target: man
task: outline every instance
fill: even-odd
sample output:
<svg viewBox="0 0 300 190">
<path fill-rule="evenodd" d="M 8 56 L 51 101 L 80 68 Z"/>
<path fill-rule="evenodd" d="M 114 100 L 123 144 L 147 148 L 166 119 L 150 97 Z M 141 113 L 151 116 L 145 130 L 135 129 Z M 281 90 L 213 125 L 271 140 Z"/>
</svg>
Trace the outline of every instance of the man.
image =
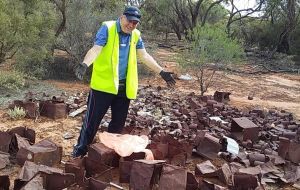
<svg viewBox="0 0 300 190">
<path fill-rule="evenodd" d="M 121 133 L 126 121 L 130 100 L 136 98 L 138 86 L 137 61 L 137 57 L 150 68 L 157 73 L 159 73 L 169 86 L 175 85 L 175 81 L 169 72 L 165 72 L 157 63 L 146 51 L 139 32 L 136 28 L 140 20 L 141 16 L 140 9 L 130 6 L 125 8 L 123 14 L 115 21 L 108 21 L 103 23 L 96 35 L 96 39 L 94 45 L 87 53 L 82 63 L 76 68 L 76 75 L 81 81 L 87 69 L 93 62 L 93 70 L 90 84 L 91 88 L 89 95 L 86 115 L 80 133 L 77 144 L 74 148 L 73 157 L 84 156 L 87 151 L 87 145 L 91 144 L 96 134 L 101 121 L 110 106 L 111 108 L 111 121 L 108 127 L 108 132 L 113 133 Z"/>
</svg>

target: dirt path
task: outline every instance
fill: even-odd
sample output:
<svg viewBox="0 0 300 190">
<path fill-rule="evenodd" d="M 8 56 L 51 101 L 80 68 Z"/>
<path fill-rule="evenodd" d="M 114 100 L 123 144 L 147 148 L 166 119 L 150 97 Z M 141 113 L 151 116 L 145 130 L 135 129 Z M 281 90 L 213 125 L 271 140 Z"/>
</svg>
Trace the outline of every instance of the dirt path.
<svg viewBox="0 0 300 190">
<path fill-rule="evenodd" d="M 241 76 L 222 73 L 223 77 L 221 76 L 217 76 L 218 80 L 214 84 L 211 90 L 221 90 L 228 91 L 232 93 L 231 98 L 231 104 L 238 107 L 243 106 L 248 106 L 272 109 L 284 110 L 293 113 L 296 118 L 300 119 L 300 75 L 269 74 L 254 76 Z M 254 99 L 252 100 L 248 100 L 248 96 L 249 94 L 253 95 Z"/>
</svg>

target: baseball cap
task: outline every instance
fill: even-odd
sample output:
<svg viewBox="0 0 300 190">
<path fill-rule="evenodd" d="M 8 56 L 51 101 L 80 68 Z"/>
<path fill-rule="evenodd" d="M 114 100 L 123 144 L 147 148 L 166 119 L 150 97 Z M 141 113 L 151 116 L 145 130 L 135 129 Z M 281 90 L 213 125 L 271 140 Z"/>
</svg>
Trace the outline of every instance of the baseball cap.
<svg viewBox="0 0 300 190">
<path fill-rule="evenodd" d="M 140 10 L 137 7 L 133 6 L 127 6 L 124 11 L 123 13 L 127 18 L 129 20 L 134 20 L 140 22 L 141 14 Z"/>
</svg>

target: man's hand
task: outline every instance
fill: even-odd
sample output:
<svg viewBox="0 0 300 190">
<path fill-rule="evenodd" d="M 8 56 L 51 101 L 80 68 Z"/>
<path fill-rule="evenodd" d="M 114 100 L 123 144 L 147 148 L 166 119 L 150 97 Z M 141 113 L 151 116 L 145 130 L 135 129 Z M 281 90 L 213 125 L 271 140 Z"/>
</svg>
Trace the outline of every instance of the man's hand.
<svg viewBox="0 0 300 190">
<path fill-rule="evenodd" d="M 88 67 L 85 63 L 80 63 L 77 67 L 75 71 L 75 74 L 78 79 L 83 80 L 83 77 Z"/>
<path fill-rule="evenodd" d="M 174 74 L 171 72 L 166 72 L 162 70 L 159 74 L 160 74 L 162 78 L 166 81 L 167 85 L 172 87 L 173 86 L 174 86 L 176 82 L 172 76 L 171 74 Z"/>
</svg>

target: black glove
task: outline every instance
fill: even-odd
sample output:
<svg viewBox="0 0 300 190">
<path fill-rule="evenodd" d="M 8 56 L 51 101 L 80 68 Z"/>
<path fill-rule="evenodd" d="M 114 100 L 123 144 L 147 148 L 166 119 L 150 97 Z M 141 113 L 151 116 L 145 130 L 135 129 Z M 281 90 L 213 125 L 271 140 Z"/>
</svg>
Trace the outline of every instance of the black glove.
<svg viewBox="0 0 300 190">
<path fill-rule="evenodd" d="M 166 81 L 167 85 L 172 87 L 173 86 L 174 86 L 176 82 L 172 76 L 171 74 L 174 74 L 171 72 L 166 72 L 162 70 L 159 74 L 160 74 L 162 78 Z"/>
<path fill-rule="evenodd" d="M 78 79 L 83 80 L 83 77 L 88 67 L 85 63 L 80 63 L 77 67 L 75 71 L 75 74 Z"/>
</svg>

